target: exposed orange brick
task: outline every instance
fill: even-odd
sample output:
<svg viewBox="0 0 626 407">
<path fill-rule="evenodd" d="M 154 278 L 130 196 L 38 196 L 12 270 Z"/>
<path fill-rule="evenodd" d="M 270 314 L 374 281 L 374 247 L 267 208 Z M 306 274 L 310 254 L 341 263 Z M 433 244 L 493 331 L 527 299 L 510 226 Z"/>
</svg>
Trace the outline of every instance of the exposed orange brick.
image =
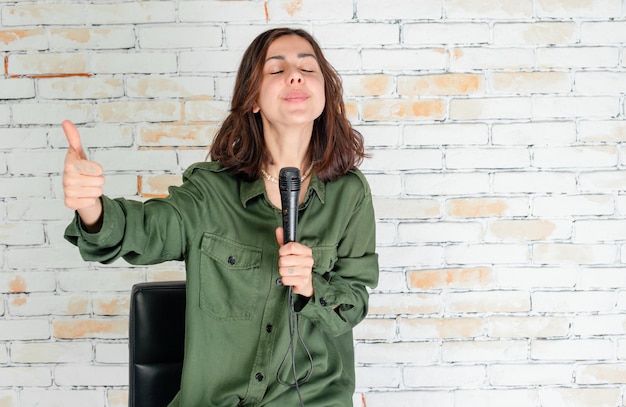
<svg viewBox="0 0 626 407">
<path fill-rule="evenodd" d="M 186 279 L 186 275 L 184 271 L 164 270 L 166 271 L 148 271 L 147 281 L 181 281 Z"/>
<path fill-rule="evenodd" d="M 441 75 L 427 75 L 415 77 L 402 77 L 398 79 L 398 91 L 401 95 L 406 96 L 433 95 L 467 95 L 484 91 L 484 79 L 482 75 L 470 74 L 443 74 Z"/>
<path fill-rule="evenodd" d="M 368 91 L 369 95 L 378 95 L 385 94 L 392 84 L 392 78 L 387 75 L 371 75 L 364 77 L 361 81 L 361 86 Z"/>
<path fill-rule="evenodd" d="M 87 311 L 89 302 L 86 297 L 73 297 L 69 302 L 67 308 L 67 313 L 71 315 L 81 314 L 85 314 Z"/>
<path fill-rule="evenodd" d="M 17 306 L 21 306 L 27 303 L 27 298 L 25 297 L 17 297 L 12 300 L 13 305 Z"/>
<path fill-rule="evenodd" d="M 128 331 L 128 319 L 58 319 L 53 321 L 53 329 L 55 337 L 61 339 L 92 338 L 90 337 L 121 337 L 126 335 Z"/>
<path fill-rule="evenodd" d="M 494 280 L 493 271 L 488 268 L 470 268 L 466 269 L 452 269 L 430 270 L 423 270 L 413 271 L 408 273 L 409 284 L 410 288 L 426 290 L 432 289 L 455 288 L 472 288 L 489 286 Z"/>
<path fill-rule="evenodd" d="M 35 29 L 33 30 L 20 30 L 0 31 L 0 42 L 5 43 L 3 44 L 8 44 L 17 40 L 37 35 L 41 35 L 45 33 L 45 31 L 41 29 Z"/>
<path fill-rule="evenodd" d="M 283 5 L 287 13 L 292 16 L 302 9 L 302 0 L 292 0 L 287 2 Z"/>
<path fill-rule="evenodd" d="M 107 396 L 108 402 L 110 407 L 127 407 L 128 403 L 128 390 L 117 390 L 113 389 L 108 391 Z"/>
<path fill-rule="evenodd" d="M 116 296 L 111 298 L 111 297 L 96 299 L 94 299 L 94 312 L 99 315 L 127 315 L 129 311 L 130 301 L 128 296 Z"/>
<path fill-rule="evenodd" d="M 364 120 L 401 120 L 424 119 L 443 119 L 445 112 L 445 104 L 443 100 L 412 100 L 390 99 L 369 99 L 364 104 Z"/>
<path fill-rule="evenodd" d="M 509 208 L 509 206 L 505 199 L 493 198 L 469 198 L 465 199 L 452 199 L 447 202 L 447 211 L 449 216 L 468 218 L 500 216 L 504 215 Z"/>
<path fill-rule="evenodd" d="M 20 276 L 15 276 L 17 277 L 13 278 L 9 284 L 9 290 L 10 292 L 15 293 L 26 292 L 27 286 L 25 280 Z"/>
</svg>

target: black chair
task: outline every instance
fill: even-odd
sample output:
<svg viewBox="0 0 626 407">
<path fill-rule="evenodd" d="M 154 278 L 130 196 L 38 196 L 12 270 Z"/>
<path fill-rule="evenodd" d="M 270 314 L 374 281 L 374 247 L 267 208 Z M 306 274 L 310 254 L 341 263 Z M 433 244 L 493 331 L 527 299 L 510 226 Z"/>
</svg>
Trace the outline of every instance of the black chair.
<svg viewBox="0 0 626 407">
<path fill-rule="evenodd" d="M 184 281 L 137 283 L 132 287 L 130 303 L 129 336 L 129 407 L 165 407 L 174 398 L 180 387 L 184 350 L 185 314 L 186 294 Z"/>
</svg>

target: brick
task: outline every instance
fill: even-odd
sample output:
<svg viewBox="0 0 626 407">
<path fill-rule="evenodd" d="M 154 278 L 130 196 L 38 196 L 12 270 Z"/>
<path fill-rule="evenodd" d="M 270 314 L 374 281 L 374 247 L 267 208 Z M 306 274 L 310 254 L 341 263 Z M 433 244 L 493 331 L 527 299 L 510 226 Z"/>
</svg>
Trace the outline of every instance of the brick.
<svg viewBox="0 0 626 407">
<path fill-rule="evenodd" d="M 209 77 L 197 76 L 172 77 L 155 76 L 151 75 L 146 77 L 130 78 L 127 81 L 127 92 L 129 97 L 137 98 L 154 97 L 166 97 L 170 98 L 187 97 L 199 97 L 204 96 L 209 97 L 214 94 L 214 88 L 213 79 Z"/>
<path fill-rule="evenodd" d="M 129 315 L 130 299 L 129 295 L 102 294 L 102 295 L 93 295 L 93 310 L 95 315 L 105 315 L 109 316 L 118 315 Z"/>
<path fill-rule="evenodd" d="M 572 389 L 556 388 L 540 388 L 539 393 L 542 401 L 542 405 L 549 407 L 612 407 L 620 404 L 621 400 L 621 395 L 619 389 L 615 388 L 605 388 L 601 389 L 595 388 L 576 388 Z"/>
<path fill-rule="evenodd" d="M 394 2 L 389 4 L 384 7 L 380 7 L 380 3 L 375 0 L 359 0 L 357 11 L 357 18 L 361 19 L 386 20 L 395 20 L 400 16 L 407 20 L 428 19 L 432 19 L 436 20 L 442 18 L 441 0 L 429 0 L 416 3 L 409 0 L 403 0 Z"/>
<path fill-rule="evenodd" d="M 104 52 L 91 55 L 91 73 L 98 74 L 169 74 L 177 71 L 177 61 L 176 54 L 172 52 L 155 52 L 131 53 L 109 52 Z"/>
<path fill-rule="evenodd" d="M 12 122 L 11 121 L 11 110 L 9 106 L 5 105 L 0 105 L 0 125 L 7 125 Z"/>
<path fill-rule="evenodd" d="M 451 169 L 502 169 L 525 168 L 530 166 L 531 160 L 530 154 L 526 148 L 498 148 L 474 147 L 472 148 L 449 148 L 446 152 L 446 168 Z"/>
<path fill-rule="evenodd" d="M 557 196 L 541 196 L 533 198 L 532 203 L 532 215 L 540 217 L 563 217 L 593 215 L 597 216 L 610 215 L 614 213 L 614 203 L 613 198 L 609 195 L 596 194 L 598 195 L 583 194 L 585 195 Z"/>
<path fill-rule="evenodd" d="M 508 3 L 504 4 L 496 0 L 453 0 L 445 3 L 445 12 L 448 18 L 457 19 L 477 18 L 482 19 L 488 18 L 493 19 L 512 19 L 529 18 L 533 17 L 533 2 L 529 0 L 518 1 L 513 3 Z"/>
<path fill-rule="evenodd" d="M 94 153 L 92 159 L 98 162 L 108 171 L 144 171 L 173 170 L 178 169 L 175 151 L 167 150 L 130 151 L 130 150 L 119 151 L 108 150 L 110 151 L 100 150 Z"/>
<path fill-rule="evenodd" d="M 34 316 L 57 315 L 76 315 L 87 314 L 90 310 L 90 300 L 88 296 L 82 295 L 30 295 L 27 297 L 16 297 L 9 302 L 9 314 L 17 316 Z"/>
<path fill-rule="evenodd" d="M 227 117 L 229 106 L 226 102 L 218 101 L 187 101 L 184 105 L 184 117 L 187 121 L 196 122 L 200 121 L 205 122 L 205 121 L 212 122 L 220 122 Z"/>
<path fill-rule="evenodd" d="M 485 237 L 485 242 L 531 241 L 538 240 L 556 240 L 567 239 L 571 237 L 572 222 L 568 221 L 558 221 L 529 219 L 527 220 L 497 220 L 488 223 L 487 230 Z"/>
<path fill-rule="evenodd" d="M 95 349 L 95 361 L 99 363 L 112 364 L 119 364 L 128 363 L 129 359 L 129 347 L 127 343 L 97 343 Z"/>
<path fill-rule="evenodd" d="M 530 99 L 521 97 L 504 97 L 490 98 L 452 99 L 450 102 L 450 110 L 449 115 L 452 120 L 474 120 L 495 119 L 530 119 L 533 115 L 532 103 Z"/>
<path fill-rule="evenodd" d="M 538 48 L 536 52 L 536 61 L 537 67 L 541 69 L 570 68 L 606 68 L 617 67 L 619 63 L 619 48 L 607 47 L 597 46 L 599 47 L 558 47 Z"/>
<path fill-rule="evenodd" d="M 41 224 L 19 223 L 0 223 L 0 244 L 11 246 L 26 245 L 34 245 L 43 244 L 45 241 L 44 231 Z"/>
<path fill-rule="evenodd" d="M 606 219 L 602 220 L 578 220 L 574 222 L 574 242 L 579 243 L 601 242 L 619 240 L 623 240 L 626 236 L 626 232 L 624 229 L 626 226 L 626 220 L 615 220 Z"/>
<path fill-rule="evenodd" d="M 475 43 L 476 44 L 486 44 L 490 42 L 491 29 L 487 23 L 480 22 L 462 23 L 449 22 L 441 23 L 428 22 L 426 23 L 419 23 L 405 22 L 403 25 L 403 44 L 408 46 L 415 45 L 459 44 Z"/>
<path fill-rule="evenodd" d="M 49 271 L 39 272 L 30 271 L 28 272 L 0 272 L 0 293 L 29 293 L 54 291 L 56 287 L 55 273 Z"/>
<path fill-rule="evenodd" d="M 0 30 L 0 51 L 25 51 L 44 50 L 48 48 L 48 41 L 46 35 L 46 31 L 43 29 L 14 29 L 10 30 Z"/>
<path fill-rule="evenodd" d="M 425 388 L 442 388 L 473 387 L 478 386 L 485 382 L 486 374 L 486 368 L 483 366 L 447 366 L 433 366 L 405 367 L 403 371 L 404 384 L 408 387 Z"/>
<path fill-rule="evenodd" d="M 348 20 L 353 18 L 353 3 L 349 0 L 321 0 L 313 2 L 307 1 L 268 3 L 267 11 L 267 16 L 273 20 L 281 21 L 282 20 L 303 19 L 326 20 Z M 333 9 L 333 11 L 330 17 L 327 11 Z"/>
<path fill-rule="evenodd" d="M 596 288 L 620 288 L 626 286 L 626 277 L 624 274 L 622 269 L 618 267 L 612 268 L 600 268 L 594 267 L 592 268 L 582 268 L 580 271 L 580 280 L 578 286 L 583 289 Z"/>
<path fill-rule="evenodd" d="M 565 22 L 553 21 L 551 22 L 511 23 L 502 24 L 498 23 L 494 24 L 493 32 L 494 44 L 499 45 L 538 45 L 543 46 L 547 44 L 552 45 L 565 45 L 577 43 L 577 35 L 578 31 L 576 23 L 572 22 Z"/>
<path fill-rule="evenodd" d="M 578 284 L 579 280 L 579 274 L 578 270 L 572 267 L 540 267 L 542 266 L 532 267 L 526 266 L 524 267 L 497 267 L 496 271 L 498 287 L 507 288 L 520 288 L 529 289 L 537 287 L 572 288 Z"/>
<path fill-rule="evenodd" d="M 69 220 L 69 209 L 64 204 L 62 199 L 19 199 L 9 201 L 6 206 L 7 220 L 12 221 L 54 220 Z"/>
<path fill-rule="evenodd" d="M 63 271 L 58 273 L 58 281 L 59 289 L 63 291 L 86 291 L 91 292 L 124 291 L 129 291 L 134 284 L 143 281 L 143 271 L 140 269 L 106 269 L 108 270 L 68 271 Z M 87 267 L 83 261 L 82 268 Z"/>
<path fill-rule="evenodd" d="M 86 6 L 87 17 L 86 18 L 86 23 L 95 25 L 114 24 L 134 24 L 168 22 L 174 22 L 176 17 L 176 4 L 172 1 L 139 1 L 128 3 L 92 4 Z"/>
<path fill-rule="evenodd" d="M 358 340 L 383 340 L 390 341 L 396 338 L 396 321 L 387 319 L 375 319 L 367 318 L 353 329 L 354 338 Z"/>
<path fill-rule="evenodd" d="M 553 339 L 549 340 L 532 340 L 530 348 L 530 356 L 532 360 L 556 361 L 569 360 L 606 360 L 615 358 L 615 346 L 610 340 L 604 339 L 570 339 L 556 340 Z"/>
<path fill-rule="evenodd" d="M 179 52 L 179 57 L 178 68 L 181 73 L 190 73 L 221 72 L 236 72 L 242 56 L 240 51 L 225 50 L 205 51 L 183 51 Z M 227 88 L 229 96 L 232 92 L 232 86 Z"/>
<path fill-rule="evenodd" d="M 539 398 L 537 389 L 487 389 L 467 390 L 463 389 L 454 391 L 455 397 L 455 407 L 495 406 L 506 405 L 509 407 L 526 407 L 539 405 Z"/>
<path fill-rule="evenodd" d="M 626 72 L 578 72 L 575 76 L 575 91 L 584 94 L 596 93 L 609 94 L 621 94 L 626 92 Z"/>
<path fill-rule="evenodd" d="M 511 94 L 515 95 L 524 94 L 549 93 L 565 93 L 570 91 L 573 85 L 573 80 L 569 73 L 559 72 L 495 72 L 489 77 L 488 84 L 488 89 L 490 93 L 499 94 Z"/>
<path fill-rule="evenodd" d="M 528 292 L 520 291 L 506 291 L 481 291 L 462 293 L 450 293 L 446 295 L 445 302 L 446 313 L 480 313 L 503 312 L 528 312 L 531 308 L 531 297 Z"/>
<path fill-rule="evenodd" d="M 386 49 L 365 49 L 361 51 L 362 64 L 362 68 L 367 71 L 409 71 L 432 70 L 442 70 L 446 68 L 448 57 L 445 51 L 439 48 L 431 49 L 416 49 L 412 50 Z"/>
<path fill-rule="evenodd" d="M 558 243 L 539 243 L 534 246 L 533 251 L 533 258 L 535 263 L 542 264 L 612 264 L 615 260 L 617 254 L 615 246 L 600 244 L 580 244 Z"/>
<path fill-rule="evenodd" d="M 88 56 L 74 53 L 56 54 L 52 54 L 38 53 L 40 54 L 9 55 L 7 64 L 8 66 L 8 73 L 11 75 L 50 75 L 73 74 L 83 74 L 87 72 L 87 68 L 89 61 Z"/>
<path fill-rule="evenodd" d="M 379 274 L 379 283 L 377 289 L 383 292 L 396 292 L 400 291 L 405 292 L 407 288 L 404 273 L 396 271 L 388 271 L 381 270 Z"/>
<path fill-rule="evenodd" d="M 424 365 L 436 363 L 439 358 L 439 345 L 434 342 L 406 342 L 402 343 L 358 343 L 355 347 L 355 357 L 358 362 L 366 364 L 382 364 L 387 365 L 391 363 Z"/>
<path fill-rule="evenodd" d="M 440 173 L 418 174 L 408 174 L 404 176 L 405 186 L 405 192 L 410 195 L 422 195 L 426 196 L 476 194 L 485 193 L 490 190 L 489 183 L 489 175 L 484 173 L 478 173 Z"/>
<path fill-rule="evenodd" d="M 492 198 L 486 197 L 484 198 L 454 198 L 446 200 L 445 212 L 447 217 L 468 218 L 503 217 L 518 216 L 524 216 L 528 215 L 528 200 L 525 198 Z"/>
<path fill-rule="evenodd" d="M 571 193 L 577 190 L 576 183 L 576 175 L 572 172 L 556 172 L 541 171 L 537 172 L 505 172 L 495 173 L 493 177 L 493 190 L 497 193 Z"/>
<path fill-rule="evenodd" d="M 0 142 L 4 150 L 5 149 L 28 149 L 43 148 L 47 146 L 46 133 L 45 129 L 31 128 L 0 128 Z"/>
<path fill-rule="evenodd" d="M 11 268 L 21 268 L 37 270 L 42 268 L 49 269 L 61 269 L 84 266 L 84 262 L 79 256 L 76 249 L 68 245 L 63 247 L 47 247 L 17 248 L 8 250 L 6 254 L 6 264 Z M 41 259 L 45 259 L 45 264 L 41 263 Z"/>
<path fill-rule="evenodd" d="M 90 149 L 97 147 L 130 147 L 133 143 L 133 129 L 131 124 L 116 124 L 98 123 L 89 127 L 78 125 L 76 126 L 81 136 L 81 142 L 88 155 L 90 155 Z M 49 134 L 50 144 L 55 148 L 67 148 L 68 144 L 67 140 L 60 125 L 56 124 L 55 127 L 49 130 Z"/>
<path fill-rule="evenodd" d="M 582 192 L 591 193 L 611 193 L 617 190 L 621 190 L 626 189 L 626 175 L 621 171 L 595 171 L 591 172 L 582 172 L 579 176 L 579 188 Z"/>
<path fill-rule="evenodd" d="M 624 335 L 626 332 L 626 317 L 623 315 L 592 315 L 588 316 L 584 315 L 578 315 L 573 320 L 571 330 L 572 335 L 582 336 L 586 337 L 595 336 Z"/>
<path fill-rule="evenodd" d="M 12 107 L 14 123 L 22 125 L 58 125 L 63 118 L 73 121 L 75 123 L 85 123 L 93 116 L 93 106 L 87 103 L 53 103 L 21 103 Z"/>
<path fill-rule="evenodd" d="M 390 96 L 395 90 L 394 78 L 390 75 L 378 74 L 374 74 L 370 75 L 342 75 L 344 94 L 346 97 L 371 96 Z"/>
<path fill-rule="evenodd" d="M 69 4 L 15 4 L 7 7 L 3 7 L 1 16 L 2 22 L 4 27 L 31 25 L 31 26 L 42 25 L 54 25 L 59 24 L 63 25 L 80 24 L 84 23 L 84 18 L 85 6 L 81 4 Z"/>
<path fill-rule="evenodd" d="M 58 319 L 52 320 L 52 326 L 54 333 L 54 337 L 60 339 L 98 338 L 107 339 L 113 339 L 122 338 L 128 335 L 128 318 L 120 319 L 104 318 Z"/>
<path fill-rule="evenodd" d="M 488 316 L 486 324 L 486 328 L 488 337 L 499 338 L 548 338 L 565 337 L 569 334 L 570 322 L 569 318 L 558 316 L 551 317 L 535 316 Z"/>
<path fill-rule="evenodd" d="M 402 244 L 421 243 L 438 243 L 471 241 L 480 241 L 483 236 L 483 228 L 481 224 L 476 222 L 450 222 L 440 221 L 435 223 L 431 222 L 403 222 L 398 225 L 398 242 Z"/>
<path fill-rule="evenodd" d="M 350 72 L 359 71 L 361 68 L 361 63 L 360 52 L 354 48 L 352 49 L 329 49 L 325 51 L 325 55 L 327 59 L 332 65 L 333 67 L 341 73 L 345 71 L 346 72 Z"/>
<path fill-rule="evenodd" d="M 39 94 L 42 98 L 51 99 L 100 99 L 120 97 L 124 95 L 123 81 L 117 78 L 110 78 L 92 77 L 88 78 L 82 77 L 67 77 L 61 78 L 38 79 L 38 84 Z"/>
<path fill-rule="evenodd" d="M 397 126 L 373 124 L 372 125 L 366 124 L 361 125 L 354 125 L 354 129 L 360 132 L 363 136 L 365 140 L 365 146 L 368 150 L 373 147 L 384 146 L 398 146 L 401 144 L 402 130 Z"/>
<path fill-rule="evenodd" d="M 600 21 L 596 22 L 592 21 L 588 22 L 582 22 L 580 30 L 580 37 L 581 43 L 586 44 L 611 43 L 623 43 L 626 39 L 626 22 L 617 20 L 613 21 Z"/>
<path fill-rule="evenodd" d="M 133 48 L 135 45 L 135 34 L 132 28 L 100 28 L 62 28 L 50 29 L 50 48 L 56 51 L 63 50 L 70 50 L 83 49 L 87 50 L 102 49 L 114 49 Z"/>
<path fill-rule="evenodd" d="M 381 407 L 393 405 L 395 407 L 413 407 L 417 405 L 426 406 L 451 407 L 456 406 L 454 393 L 449 391 L 438 391 L 429 389 L 427 390 L 418 390 L 414 391 L 406 390 L 398 391 L 396 390 L 387 392 L 383 391 L 370 392 L 362 393 L 362 399 L 359 401 L 364 405 L 372 407 Z"/>
<path fill-rule="evenodd" d="M 479 145 L 483 146 L 488 144 L 488 129 L 487 125 L 481 123 L 471 124 L 447 124 L 428 124 L 406 125 L 403 131 L 404 139 L 404 145 L 409 146 L 420 145 Z"/>
<path fill-rule="evenodd" d="M 571 2 L 564 0 L 539 0 L 537 3 L 537 16 L 541 18 L 573 18 L 577 17 L 592 18 L 603 18 L 618 17 L 622 15 L 621 0 L 606 0 L 594 1 L 593 4 L 588 2 Z"/>
<path fill-rule="evenodd" d="M 453 49 L 450 59 L 450 72 L 466 72 L 469 70 L 485 70 L 492 69 L 521 70 L 530 69 L 535 67 L 535 60 L 534 51 L 530 49 L 518 48 L 502 48 L 461 47 Z"/>
<path fill-rule="evenodd" d="M 551 96 L 534 98 L 533 102 L 534 116 L 538 118 L 570 118 L 574 117 L 585 118 L 595 117 L 602 118 L 610 118 L 618 115 L 620 108 L 618 98 L 597 96 L 587 97 L 578 97 L 560 96 L 552 97 Z"/>
<path fill-rule="evenodd" d="M 104 402 L 104 395 L 102 390 L 84 390 L 80 389 L 64 390 L 51 389 L 41 390 L 35 390 L 29 389 L 20 391 L 22 407 L 53 407 L 65 405 L 69 406 L 98 407 L 102 406 Z"/>
<path fill-rule="evenodd" d="M 62 365 L 55 368 L 55 382 L 60 386 L 83 386 L 87 385 L 94 386 L 120 386 L 128 384 L 128 368 L 123 366 L 101 366 L 79 365 Z"/>
<path fill-rule="evenodd" d="M 500 244 L 494 243 L 486 244 L 468 244 L 460 243 L 446 246 L 445 253 L 445 261 L 449 264 L 482 264 L 487 263 L 514 264 L 525 263 L 529 261 L 530 257 L 529 249 L 526 244 L 504 243 Z"/>
<path fill-rule="evenodd" d="M 402 96 L 431 96 L 454 95 L 464 95 L 483 94 L 485 89 L 484 78 L 482 75 L 472 74 L 442 74 L 440 75 L 406 76 L 399 76 L 397 80 L 398 84 L 398 93 Z"/>
<path fill-rule="evenodd" d="M 178 16 L 181 22 L 228 22 L 232 23 L 253 21 L 265 21 L 265 13 L 262 3 L 251 3 L 248 1 L 231 1 L 227 2 L 217 1 L 204 1 L 186 1 L 178 5 Z"/>
<path fill-rule="evenodd" d="M 609 311 L 614 309 L 615 305 L 616 296 L 614 292 L 592 291 L 562 291 L 558 292 L 540 291 L 536 291 L 532 293 L 532 309 L 536 312 L 580 312 Z"/>
<path fill-rule="evenodd" d="M 621 363 L 598 363 L 594 364 L 582 365 L 577 368 L 575 374 L 576 380 L 576 384 L 582 385 L 587 384 L 604 384 L 602 385 L 623 383 L 626 379 L 626 365 Z"/>
<path fill-rule="evenodd" d="M 93 358 L 92 344 L 88 342 L 32 342 L 30 343 L 15 343 L 11 345 L 11 359 L 13 363 L 89 363 Z"/>
<path fill-rule="evenodd" d="M 0 406 L 5 407 L 18 407 L 18 400 L 17 391 L 7 390 L 0 390 Z"/>
<path fill-rule="evenodd" d="M 46 387 L 50 386 L 52 383 L 52 375 L 49 367 L 0 367 L 0 382 L 3 386 Z"/>
<path fill-rule="evenodd" d="M 539 363 L 535 364 L 496 364 L 489 366 L 487 371 L 489 384 L 496 386 L 522 386 L 529 387 L 539 385 L 545 386 L 556 385 L 571 385 L 573 373 L 576 367 L 568 364 L 552 364 Z"/>
<path fill-rule="evenodd" d="M 390 388 L 396 388 L 400 387 L 402 380 L 402 370 L 398 367 L 374 367 L 370 366 L 366 368 L 356 367 L 356 386 L 361 387 Z"/>
<path fill-rule="evenodd" d="M 376 215 L 378 219 L 419 219 L 438 218 L 442 215 L 439 202 L 432 199 L 422 199 L 392 198 L 374 197 L 373 199 Z"/>
<path fill-rule="evenodd" d="M 400 37 L 400 30 L 398 25 L 381 23 L 379 18 L 376 22 L 361 23 L 357 22 L 321 24 L 316 28 L 314 33 L 322 48 L 327 48 L 340 46 L 347 47 L 360 46 L 377 48 L 386 45 L 398 45 Z M 414 9 L 419 7 L 413 7 Z"/>
<path fill-rule="evenodd" d="M 129 399 L 128 390 L 109 389 L 107 392 L 106 398 L 109 404 L 107 405 L 110 407 L 127 407 Z"/>
<path fill-rule="evenodd" d="M 181 105 L 174 101 L 149 100 L 151 101 L 130 101 L 108 102 L 98 104 L 97 109 L 97 115 L 100 120 L 104 122 L 139 122 L 146 121 L 150 122 L 173 121 L 181 120 Z"/>
<path fill-rule="evenodd" d="M 591 121 L 583 120 L 579 124 L 579 136 L 581 141 L 586 142 L 620 142 L 626 140 L 626 123 L 620 120 L 615 120 L 601 121 L 595 120 Z"/>
<path fill-rule="evenodd" d="M 539 146 L 556 145 L 569 145 L 576 141 L 576 126 L 574 122 L 541 122 L 537 123 L 523 123 L 501 124 L 494 124 L 492 131 L 492 143 L 495 145 L 535 145 Z"/>
<path fill-rule="evenodd" d="M 416 120 L 439 120 L 444 118 L 445 113 L 445 104 L 443 100 L 435 99 L 427 100 L 423 99 L 417 100 L 393 99 L 368 99 L 363 102 L 363 119 L 367 121 L 393 121 Z"/>
<path fill-rule="evenodd" d="M 460 363 L 477 362 L 475 363 L 498 361 L 525 361 L 528 353 L 528 344 L 524 341 L 507 341 L 499 340 L 495 341 L 491 340 L 485 341 L 453 341 L 442 343 L 441 356 L 442 361 L 448 363 Z"/>
<path fill-rule="evenodd" d="M 450 339 L 473 338 L 483 335 L 484 326 L 483 321 L 479 318 L 472 318 L 464 317 L 462 318 L 400 318 L 398 323 L 400 336 L 403 341 L 407 341 L 429 339 Z"/>
<path fill-rule="evenodd" d="M 142 197 L 164 197 L 169 194 L 168 189 L 171 186 L 177 186 L 182 184 L 182 177 L 178 175 L 161 174 L 163 175 L 143 176 L 140 179 L 141 184 L 140 193 Z"/>
<path fill-rule="evenodd" d="M 222 29 L 218 26 L 191 26 L 182 25 L 178 26 L 152 27 L 140 27 L 137 31 L 137 35 L 139 47 L 143 49 L 167 49 L 190 48 L 221 47 L 222 43 Z"/>
<path fill-rule="evenodd" d="M 400 175 L 374 174 L 368 174 L 367 177 L 373 195 L 378 196 L 399 196 L 402 190 L 402 181 Z"/>
<path fill-rule="evenodd" d="M 494 274 L 490 268 L 478 268 L 451 269 L 417 270 L 408 272 L 408 280 L 409 288 L 420 290 L 464 289 L 477 289 L 490 287 L 494 282 Z"/>
<path fill-rule="evenodd" d="M 0 99 L 29 99 L 35 97 L 35 88 L 33 79 L 23 78 L 11 78 L 9 79 L 0 79 Z"/>
<path fill-rule="evenodd" d="M 51 169 L 62 170 L 65 156 L 65 152 L 57 150 L 39 150 L 19 151 L 19 150 L 8 154 L 7 161 L 10 172 L 15 175 L 32 175 L 43 176 L 49 174 Z"/>
<path fill-rule="evenodd" d="M 379 261 L 382 267 L 418 267 L 423 266 L 430 267 L 440 265 L 443 259 L 444 249 L 440 247 L 418 246 L 401 246 L 397 247 L 382 247 L 377 250 L 379 257 Z"/>
<path fill-rule="evenodd" d="M 377 150 L 372 153 L 372 159 L 367 160 L 359 167 L 365 171 L 374 171 L 383 169 L 393 171 L 405 171 L 411 169 L 441 169 L 443 165 L 443 155 L 441 151 L 437 149 L 387 149 L 385 150 Z M 384 167 L 381 168 L 378 163 L 384 163 Z"/>
<path fill-rule="evenodd" d="M 441 312 L 443 304 L 439 295 L 433 294 L 420 294 L 416 293 L 406 294 L 371 294 L 369 301 L 369 315 L 382 315 L 433 314 Z"/>
</svg>

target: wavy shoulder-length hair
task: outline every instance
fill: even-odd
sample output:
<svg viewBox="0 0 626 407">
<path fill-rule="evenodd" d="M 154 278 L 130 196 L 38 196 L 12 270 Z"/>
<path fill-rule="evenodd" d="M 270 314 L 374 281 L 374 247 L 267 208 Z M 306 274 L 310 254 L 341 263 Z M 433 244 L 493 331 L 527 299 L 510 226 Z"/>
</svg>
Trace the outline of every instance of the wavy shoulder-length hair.
<svg viewBox="0 0 626 407">
<path fill-rule="evenodd" d="M 307 160 L 322 181 L 326 182 L 334 180 L 359 165 L 365 156 L 363 136 L 352 127 L 346 116 L 341 78 L 324 56 L 320 47 L 312 35 L 302 29 L 276 28 L 262 33 L 255 38 L 244 53 L 237 74 L 230 111 L 219 130 L 210 149 L 210 159 L 221 162 L 233 175 L 248 180 L 260 178 L 262 165 L 270 162 L 271 158 L 265 146 L 262 123 L 260 113 L 253 113 L 253 108 L 259 96 L 265 59 L 269 46 L 278 38 L 288 35 L 300 36 L 311 44 L 323 75 L 325 90 L 325 106 L 323 112 L 314 122 L 311 140 L 307 154 Z"/>
</svg>

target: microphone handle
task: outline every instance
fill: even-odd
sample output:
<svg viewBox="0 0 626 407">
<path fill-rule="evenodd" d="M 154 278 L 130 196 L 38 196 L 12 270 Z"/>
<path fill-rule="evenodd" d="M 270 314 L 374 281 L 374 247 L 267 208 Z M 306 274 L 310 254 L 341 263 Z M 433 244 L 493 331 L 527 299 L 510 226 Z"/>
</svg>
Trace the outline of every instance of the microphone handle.
<svg viewBox="0 0 626 407">
<path fill-rule="evenodd" d="M 287 191 L 281 196 L 282 200 L 282 220 L 284 235 L 284 243 L 292 242 L 296 241 L 296 233 L 298 218 L 298 210 L 297 205 L 299 196 L 299 191 L 295 190 L 296 191 Z"/>
</svg>

